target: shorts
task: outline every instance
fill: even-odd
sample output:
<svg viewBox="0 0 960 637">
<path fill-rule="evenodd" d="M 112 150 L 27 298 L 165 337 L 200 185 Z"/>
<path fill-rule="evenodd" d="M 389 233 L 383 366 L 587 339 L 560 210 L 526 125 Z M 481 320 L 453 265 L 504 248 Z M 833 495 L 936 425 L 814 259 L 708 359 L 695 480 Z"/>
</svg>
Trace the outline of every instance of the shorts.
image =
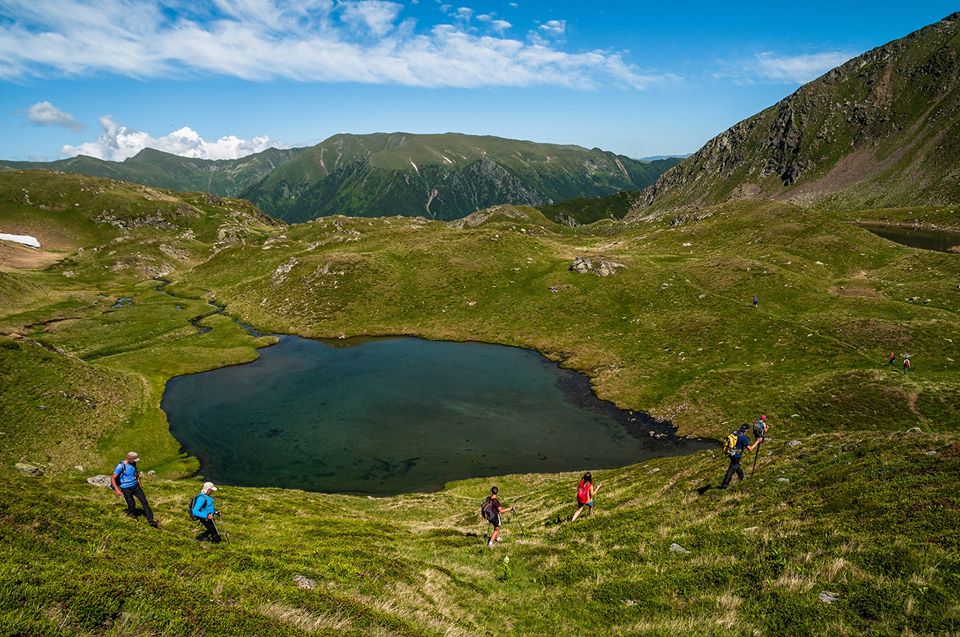
<svg viewBox="0 0 960 637">
<path fill-rule="evenodd" d="M 493 525 L 496 528 L 501 526 L 501 521 L 500 516 L 501 515 L 497 514 L 492 517 L 492 518 L 488 520 L 492 526 Z"/>
<path fill-rule="evenodd" d="M 577 504 L 578 508 L 587 507 L 591 508 L 592 509 L 594 505 L 594 501 L 592 500 L 586 503 L 580 503 L 577 499 Z"/>
</svg>

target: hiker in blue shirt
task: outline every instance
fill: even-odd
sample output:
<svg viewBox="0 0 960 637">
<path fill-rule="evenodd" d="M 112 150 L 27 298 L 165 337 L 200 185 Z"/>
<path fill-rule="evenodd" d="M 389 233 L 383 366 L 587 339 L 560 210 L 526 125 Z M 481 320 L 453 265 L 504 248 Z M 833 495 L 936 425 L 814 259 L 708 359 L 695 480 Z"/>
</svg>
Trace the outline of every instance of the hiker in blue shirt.
<svg viewBox="0 0 960 637">
<path fill-rule="evenodd" d="M 221 537 L 214 522 L 214 516 L 220 513 L 216 511 L 213 499 L 210 494 L 218 489 L 210 482 L 205 482 L 202 487 L 200 493 L 194 500 L 191 512 L 192 516 L 203 524 L 206 529 L 194 539 L 198 541 L 210 540 L 213 543 L 221 543 Z"/>
<path fill-rule="evenodd" d="M 744 480 L 745 476 L 740 464 L 742 458 L 745 453 L 751 452 L 764 441 L 762 437 L 757 438 L 753 444 L 750 444 L 747 434 L 751 426 L 747 424 L 743 424 L 740 428 L 737 434 L 737 442 L 730 455 L 730 463 L 727 471 L 720 488 L 724 490 L 728 488 L 734 474 L 738 476 L 739 480 Z"/>
<path fill-rule="evenodd" d="M 138 512 L 134 499 L 139 500 L 143 508 L 143 514 L 151 527 L 157 528 L 158 524 L 154 518 L 153 513 L 148 503 L 139 481 L 139 474 L 136 464 L 139 460 L 138 454 L 132 451 L 127 454 L 126 458 L 117 465 L 111 476 L 111 483 L 116 495 L 124 497 L 127 507 L 126 514 L 130 517 L 136 517 Z"/>
</svg>

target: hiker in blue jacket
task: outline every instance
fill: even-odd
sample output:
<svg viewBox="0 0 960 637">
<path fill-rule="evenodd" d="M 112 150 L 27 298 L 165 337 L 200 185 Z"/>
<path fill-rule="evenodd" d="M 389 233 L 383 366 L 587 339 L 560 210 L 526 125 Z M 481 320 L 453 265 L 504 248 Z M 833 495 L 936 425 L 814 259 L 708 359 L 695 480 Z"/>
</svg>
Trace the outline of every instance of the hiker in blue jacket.
<svg viewBox="0 0 960 637">
<path fill-rule="evenodd" d="M 137 513 L 135 498 L 140 502 L 143 508 L 143 513 L 150 526 L 157 528 L 158 526 L 139 481 L 139 473 L 136 464 L 139 460 L 138 454 L 132 451 L 127 454 L 126 458 L 116 466 L 111 476 L 111 484 L 117 496 L 124 498 L 127 506 L 126 514 L 130 517 L 136 517 Z"/>
<path fill-rule="evenodd" d="M 199 495 L 195 498 L 191 512 L 192 516 L 203 524 L 206 529 L 194 539 L 198 541 L 210 540 L 213 543 L 220 543 L 221 537 L 214 522 L 214 516 L 220 513 L 216 511 L 213 499 L 210 494 L 218 489 L 210 482 L 205 482 L 203 485 Z"/>
<path fill-rule="evenodd" d="M 740 464 L 742 458 L 745 453 L 752 452 L 757 446 L 763 442 L 763 437 L 758 437 L 753 444 L 750 444 L 747 434 L 751 426 L 747 424 L 743 424 L 740 428 L 737 434 L 737 442 L 731 453 L 729 466 L 720 488 L 724 490 L 728 488 L 734 474 L 738 476 L 739 480 L 744 480 L 745 476 Z"/>
</svg>

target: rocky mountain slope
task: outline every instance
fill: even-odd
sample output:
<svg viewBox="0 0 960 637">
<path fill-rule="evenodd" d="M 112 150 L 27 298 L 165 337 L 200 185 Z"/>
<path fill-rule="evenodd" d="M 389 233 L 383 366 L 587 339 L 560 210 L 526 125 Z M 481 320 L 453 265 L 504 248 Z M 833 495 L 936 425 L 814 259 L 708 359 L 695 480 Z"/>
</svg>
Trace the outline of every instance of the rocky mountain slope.
<svg viewBox="0 0 960 637">
<path fill-rule="evenodd" d="M 782 101 L 722 133 L 647 189 L 634 209 L 634 215 L 653 205 L 658 208 L 690 207 L 742 198 L 776 198 L 804 204 L 826 203 L 847 208 L 960 202 L 960 13 L 955 13 L 939 22 L 858 56 L 806 85 Z"/>
<path fill-rule="evenodd" d="M 504 203 L 539 206 L 578 197 L 598 197 L 626 190 L 638 190 L 652 183 L 662 172 L 677 162 L 674 158 L 646 163 L 602 150 L 460 134 L 418 135 L 403 133 L 363 135 L 337 135 L 305 151 L 242 194 L 272 215 L 294 223 L 333 214 L 360 216 L 403 215 L 448 219 L 458 218 L 488 206 Z"/>
<path fill-rule="evenodd" d="M 203 191 L 222 196 L 236 196 L 300 153 L 302 148 L 283 149 L 271 148 L 256 154 L 233 160 L 209 160 L 184 157 L 148 148 L 122 162 L 108 161 L 82 155 L 67 159 L 49 162 L 0 161 L 0 171 L 36 169 L 73 173 L 117 179 L 151 186 L 181 191 Z"/>
</svg>

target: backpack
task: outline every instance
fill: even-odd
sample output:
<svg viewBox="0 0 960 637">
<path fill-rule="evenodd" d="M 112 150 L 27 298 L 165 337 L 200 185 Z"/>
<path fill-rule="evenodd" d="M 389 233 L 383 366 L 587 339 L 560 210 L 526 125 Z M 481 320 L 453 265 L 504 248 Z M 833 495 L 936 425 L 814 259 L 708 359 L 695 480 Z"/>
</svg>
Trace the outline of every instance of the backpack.
<svg viewBox="0 0 960 637">
<path fill-rule="evenodd" d="M 724 456 L 733 457 L 739 455 L 739 451 L 737 450 L 738 438 L 738 432 L 730 432 L 723 440 L 723 444 L 722 448 Z"/>
<path fill-rule="evenodd" d="M 766 427 L 765 422 L 759 419 L 753 423 L 753 431 L 755 438 L 763 438 L 765 433 Z"/>
<path fill-rule="evenodd" d="M 497 513 L 497 507 L 498 501 L 488 497 L 483 503 L 480 510 L 483 518 L 488 521 L 493 520 Z"/>
<path fill-rule="evenodd" d="M 584 505 L 589 502 L 590 498 L 590 489 L 591 483 L 581 480 L 578 487 L 577 494 L 577 500 L 579 504 Z"/>
<path fill-rule="evenodd" d="M 197 521 L 202 519 L 202 518 L 195 516 L 193 512 L 195 505 L 197 501 L 201 494 L 197 494 L 192 497 L 189 504 L 188 513 L 189 519 L 192 521 Z"/>
</svg>

